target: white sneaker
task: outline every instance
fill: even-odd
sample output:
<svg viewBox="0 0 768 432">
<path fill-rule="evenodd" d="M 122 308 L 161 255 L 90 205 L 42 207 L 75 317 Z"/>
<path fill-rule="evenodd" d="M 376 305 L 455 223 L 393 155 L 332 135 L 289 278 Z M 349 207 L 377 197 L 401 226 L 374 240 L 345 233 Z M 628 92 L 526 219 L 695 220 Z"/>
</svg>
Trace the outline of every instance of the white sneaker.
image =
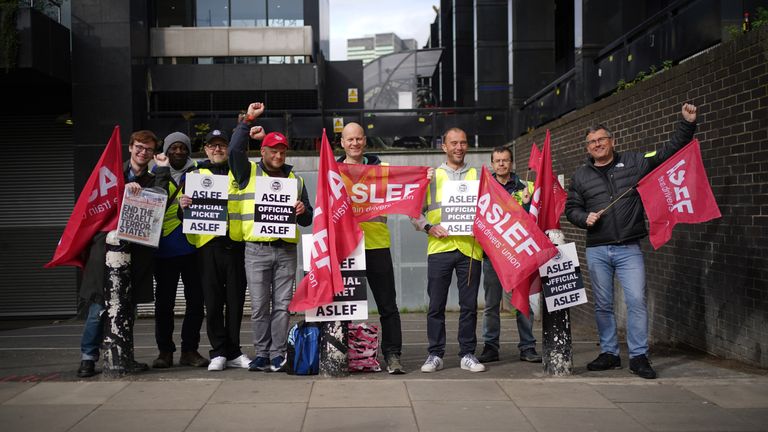
<svg viewBox="0 0 768 432">
<path fill-rule="evenodd" d="M 207 369 L 210 371 L 221 371 L 225 369 L 226 368 L 226 364 L 227 362 L 226 357 L 222 356 L 218 356 L 211 359 Z"/>
<path fill-rule="evenodd" d="M 484 372 L 486 369 L 484 365 L 478 361 L 478 359 L 472 354 L 467 354 L 462 357 L 460 364 L 461 364 L 461 369 L 468 370 L 471 372 Z"/>
<path fill-rule="evenodd" d="M 227 367 L 236 368 L 243 368 L 248 369 L 250 364 L 251 360 L 246 354 L 242 354 L 242 355 L 232 360 L 227 361 L 226 364 Z"/>
<path fill-rule="evenodd" d="M 430 354 L 421 368 L 421 371 L 425 373 L 430 373 L 438 371 L 443 369 L 443 359 L 435 355 Z"/>
</svg>

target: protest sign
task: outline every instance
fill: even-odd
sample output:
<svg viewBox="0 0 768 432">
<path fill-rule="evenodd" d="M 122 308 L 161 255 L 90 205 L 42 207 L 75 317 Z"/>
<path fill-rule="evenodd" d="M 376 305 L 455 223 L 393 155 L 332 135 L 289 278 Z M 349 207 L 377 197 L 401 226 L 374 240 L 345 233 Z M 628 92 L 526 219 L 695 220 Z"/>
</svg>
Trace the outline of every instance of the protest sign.
<svg viewBox="0 0 768 432">
<path fill-rule="evenodd" d="M 201 234 L 221 236 L 226 235 L 227 229 L 228 176 L 207 174 L 189 173 L 186 178 L 185 194 L 192 198 L 192 204 L 184 209 L 183 234 Z"/>
<path fill-rule="evenodd" d="M 446 229 L 450 235 L 467 235 L 472 236 L 478 195 L 479 180 L 458 180 L 443 182 L 441 204 L 441 220 L 440 225 Z"/>
<path fill-rule="evenodd" d="M 416 218 L 421 212 L 426 188 L 429 183 L 427 176 L 428 167 L 410 167 L 355 164 L 337 164 L 348 194 L 352 203 L 352 208 L 357 222 L 363 222 L 378 216 L 390 214 L 402 214 Z"/>
<path fill-rule="evenodd" d="M 257 237 L 290 238 L 296 238 L 296 215 L 295 204 L 298 198 L 298 184 L 296 178 L 285 178 L 262 176 L 257 176 L 255 187 L 255 202 L 253 235 Z"/>
<path fill-rule="evenodd" d="M 143 189 L 135 194 L 126 189 L 124 193 L 117 229 L 117 237 L 122 240 L 153 247 L 157 247 L 162 233 L 162 226 L 167 198 L 167 194 L 159 189 Z"/>
<path fill-rule="evenodd" d="M 310 322 L 348 320 L 364 320 L 368 318 L 367 289 L 365 251 L 363 238 L 355 250 L 339 265 L 343 282 L 344 290 L 334 295 L 332 303 L 305 310 L 305 321 Z M 312 235 L 304 235 L 302 241 L 304 271 L 309 273 L 312 245 Z"/>
<path fill-rule="evenodd" d="M 542 290 L 544 294 L 548 313 L 588 302 L 580 269 L 575 243 L 571 242 L 566 244 L 557 246 L 558 252 L 555 256 L 539 268 L 542 284 Z"/>
</svg>

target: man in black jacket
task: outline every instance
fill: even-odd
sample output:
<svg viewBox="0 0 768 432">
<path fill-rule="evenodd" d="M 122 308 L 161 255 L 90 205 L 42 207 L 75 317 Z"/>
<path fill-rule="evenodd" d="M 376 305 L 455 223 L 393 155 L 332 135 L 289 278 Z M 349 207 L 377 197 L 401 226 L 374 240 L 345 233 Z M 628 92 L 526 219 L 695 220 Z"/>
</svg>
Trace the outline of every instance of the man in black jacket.
<svg viewBox="0 0 768 432">
<path fill-rule="evenodd" d="M 602 125 L 591 126 L 586 133 L 587 162 L 576 171 L 571 180 L 565 214 L 571 223 L 586 230 L 586 255 L 595 301 L 595 316 L 600 339 L 601 353 L 598 358 L 587 365 L 588 370 L 597 371 L 621 368 L 613 304 L 613 285 L 614 275 L 618 278 L 623 289 L 627 311 L 627 338 L 631 372 L 648 379 L 656 378 L 656 374 L 647 358 L 648 344 L 648 321 L 645 300 L 645 268 L 639 240 L 647 235 L 644 220 L 642 202 L 635 188 L 639 180 L 691 141 L 695 132 L 697 112 L 693 104 L 684 104 L 681 111 L 683 117 L 671 139 L 658 150 L 647 153 L 614 151 L 614 139 L 609 129 Z M 614 200 L 618 200 L 611 207 L 607 208 Z"/>
</svg>

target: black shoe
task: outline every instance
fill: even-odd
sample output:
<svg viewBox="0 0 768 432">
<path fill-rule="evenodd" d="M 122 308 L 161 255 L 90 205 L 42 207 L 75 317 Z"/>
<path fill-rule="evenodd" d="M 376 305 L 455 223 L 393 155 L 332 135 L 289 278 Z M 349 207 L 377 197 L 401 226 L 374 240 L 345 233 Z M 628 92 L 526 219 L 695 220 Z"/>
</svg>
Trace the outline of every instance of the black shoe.
<svg viewBox="0 0 768 432">
<path fill-rule="evenodd" d="M 542 361 L 542 356 L 538 354 L 534 348 L 529 348 L 524 350 L 520 354 L 520 360 L 528 362 L 539 363 Z"/>
<path fill-rule="evenodd" d="M 657 375 L 656 374 L 649 361 L 645 355 L 641 355 L 630 359 L 630 367 L 629 365 L 630 372 L 639 376 L 646 379 L 655 379 Z"/>
<path fill-rule="evenodd" d="M 479 363 L 486 363 L 499 361 L 499 354 L 498 350 L 491 346 L 486 343 L 482 352 L 478 359 Z"/>
<path fill-rule="evenodd" d="M 149 365 L 145 363 L 138 362 L 134 360 L 129 363 L 129 364 L 126 368 L 126 372 L 129 373 L 137 373 L 144 372 L 149 370 Z"/>
<path fill-rule="evenodd" d="M 77 377 L 84 378 L 93 376 L 96 374 L 95 369 L 95 360 L 82 360 L 79 367 L 77 371 Z"/>
<path fill-rule="evenodd" d="M 591 371 L 602 371 L 612 369 L 621 369 L 621 361 L 620 357 L 609 353 L 601 353 L 596 359 L 587 365 L 587 369 Z"/>
</svg>

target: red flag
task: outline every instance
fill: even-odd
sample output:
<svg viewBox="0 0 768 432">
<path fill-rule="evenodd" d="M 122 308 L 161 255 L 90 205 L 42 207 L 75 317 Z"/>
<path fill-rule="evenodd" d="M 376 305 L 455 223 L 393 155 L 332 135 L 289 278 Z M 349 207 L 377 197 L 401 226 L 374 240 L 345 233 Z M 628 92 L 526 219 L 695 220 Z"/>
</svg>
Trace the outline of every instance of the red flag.
<svg viewBox="0 0 768 432">
<path fill-rule="evenodd" d="M 638 182 L 637 190 L 642 200 L 649 221 L 650 233 L 650 240 L 655 249 L 661 248 L 671 237 L 673 227 L 678 223 L 699 223 L 722 217 L 708 181 L 702 159 L 698 140 L 694 139 L 674 155 Z"/>
<path fill-rule="evenodd" d="M 557 249 L 525 211 L 515 200 L 509 199 L 509 195 L 501 184 L 493 178 L 487 169 L 483 165 L 478 194 L 477 210 L 473 227 L 473 234 L 482 247 L 492 264 L 505 291 L 512 292 L 511 302 L 516 309 L 529 317 L 529 276 L 537 272 L 539 267 L 557 254 Z"/>
<path fill-rule="evenodd" d="M 377 216 L 389 214 L 402 214 L 413 217 L 421 215 L 424 198 L 429 181 L 427 177 L 428 167 L 346 164 L 342 163 L 338 166 L 351 200 L 353 211 L 358 222 L 364 222 Z"/>
<path fill-rule="evenodd" d="M 351 254 L 364 236 L 354 217 L 351 205 L 324 129 L 323 128 L 315 206 L 314 210 L 310 270 L 300 283 L 289 306 L 290 312 L 302 311 L 331 303 L 334 295 L 344 290 L 339 264 Z"/>
<path fill-rule="evenodd" d="M 560 229 L 560 217 L 564 209 L 567 197 L 567 194 L 555 177 L 552 169 L 552 165 L 550 143 L 550 131 L 547 130 L 544 146 L 538 161 L 538 165 L 535 169 L 537 174 L 534 184 L 534 193 L 529 211 L 536 221 L 540 229 L 544 231 L 551 229 Z"/>
<path fill-rule="evenodd" d="M 56 249 L 52 260 L 43 267 L 50 268 L 63 265 L 84 266 L 84 252 L 94 235 L 100 231 L 108 231 L 116 229 L 124 186 L 124 180 L 122 172 L 121 147 L 120 131 L 119 126 L 115 126 L 113 133 L 105 149 L 80 194 Z"/>
<path fill-rule="evenodd" d="M 532 143 L 532 146 L 529 159 L 528 165 L 528 169 L 535 171 L 538 169 L 540 163 L 541 157 L 541 153 L 535 143 Z"/>
</svg>

